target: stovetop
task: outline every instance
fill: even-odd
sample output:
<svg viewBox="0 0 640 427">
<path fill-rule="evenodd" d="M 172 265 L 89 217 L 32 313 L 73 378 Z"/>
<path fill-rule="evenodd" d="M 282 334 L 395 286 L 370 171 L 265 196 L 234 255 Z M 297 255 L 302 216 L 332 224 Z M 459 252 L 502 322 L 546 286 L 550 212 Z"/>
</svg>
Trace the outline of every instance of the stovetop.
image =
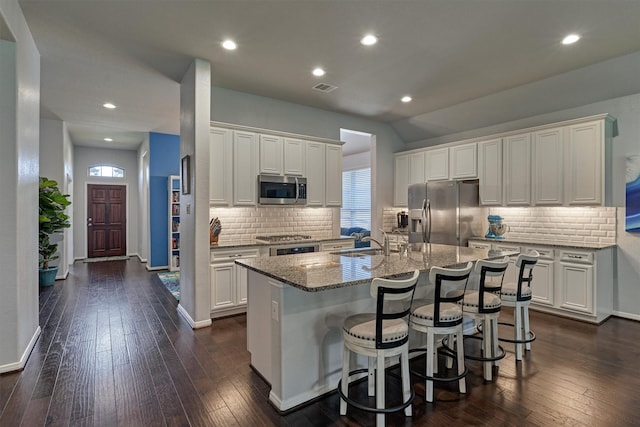
<svg viewBox="0 0 640 427">
<path fill-rule="evenodd" d="M 268 236 L 256 236 L 255 240 L 259 242 L 268 243 L 291 242 L 295 242 L 309 240 L 312 238 L 308 235 L 270 235 Z"/>
</svg>

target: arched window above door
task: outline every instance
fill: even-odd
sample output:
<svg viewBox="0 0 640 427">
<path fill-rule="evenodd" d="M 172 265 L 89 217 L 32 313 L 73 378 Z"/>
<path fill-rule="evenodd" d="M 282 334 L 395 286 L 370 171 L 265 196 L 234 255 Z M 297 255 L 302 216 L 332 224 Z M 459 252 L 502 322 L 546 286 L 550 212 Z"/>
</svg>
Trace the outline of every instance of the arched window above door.
<svg viewBox="0 0 640 427">
<path fill-rule="evenodd" d="M 96 165 L 88 168 L 88 176 L 95 177 L 103 177 L 124 178 L 125 174 L 125 170 L 116 166 L 106 165 Z"/>
</svg>

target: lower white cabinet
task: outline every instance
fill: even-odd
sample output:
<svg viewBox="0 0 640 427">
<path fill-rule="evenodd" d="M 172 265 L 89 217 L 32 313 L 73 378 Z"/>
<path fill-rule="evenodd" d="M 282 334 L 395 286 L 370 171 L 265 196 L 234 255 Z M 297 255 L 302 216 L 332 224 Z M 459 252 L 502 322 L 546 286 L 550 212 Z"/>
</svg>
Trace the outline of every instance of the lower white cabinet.
<svg viewBox="0 0 640 427">
<path fill-rule="evenodd" d="M 354 248 L 354 243 L 355 243 L 354 239 L 348 238 L 343 239 L 321 242 L 320 245 L 320 251 L 324 252 L 327 251 L 333 251 L 345 249 L 349 249 Z"/>
<path fill-rule="evenodd" d="M 258 249 L 248 249 L 232 250 L 213 250 L 211 253 L 210 276 L 211 293 L 210 306 L 210 315 L 213 318 L 246 312 L 247 296 L 247 272 L 246 268 L 234 264 L 236 259 L 257 257 L 259 253 Z"/>
<path fill-rule="evenodd" d="M 600 323 L 611 315 L 613 308 L 613 248 L 595 249 L 584 249 L 554 248 L 550 246 L 526 246 L 520 246 L 520 253 L 526 253 L 534 249 L 540 253 L 540 257 L 533 271 L 531 308 L 594 323 Z M 512 260 L 505 276 L 505 281 L 517 281 L 518 273 Z M 487 241 L 469 241 L 469 247 L 486 248 Z M 490 248 L 495 249 L 505 248 L 506 244 L 493 243 Z"/>
</svg>

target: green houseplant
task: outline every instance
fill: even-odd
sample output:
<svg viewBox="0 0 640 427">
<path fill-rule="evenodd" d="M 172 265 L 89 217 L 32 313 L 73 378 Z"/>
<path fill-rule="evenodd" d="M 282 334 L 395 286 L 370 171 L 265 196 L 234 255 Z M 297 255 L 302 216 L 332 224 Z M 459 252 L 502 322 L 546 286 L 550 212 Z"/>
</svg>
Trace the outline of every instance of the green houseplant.
<svg viewBox="0 0 640 427">
<path fill-rule="evenodd" d="M 69 215 L 65 214 L 65 209 L 72 203 L 68 200 L 69 195 L 62 194 L 58 187 L 58 183 L 54 180 L 49 179 L 45 177 L 40 177 L 39 184 L 39 266 L 40 264 L 39 276 L 40 286 L 49 286 L 53 284 L 59 267 L 50 267 L 49 263 L 54 260 L 60 258 L 57 254 L 58 243 L 51 243 L 50 239 L 52 235 L 70 227 Z"/>
</svg>

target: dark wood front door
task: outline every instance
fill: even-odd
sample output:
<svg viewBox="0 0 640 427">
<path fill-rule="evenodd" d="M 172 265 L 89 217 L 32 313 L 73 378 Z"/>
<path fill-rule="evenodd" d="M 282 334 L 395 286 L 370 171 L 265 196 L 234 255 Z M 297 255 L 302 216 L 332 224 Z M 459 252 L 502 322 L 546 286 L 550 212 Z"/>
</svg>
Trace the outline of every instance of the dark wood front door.
<svg viewBox="0 0 640 427">
<path fill-rule="evenodd" d="M 115 256 L 121 256 L 126 254 L 126 187 L 119 185 L 99 185 L 89 184 L 87 198 L 88 202 L 87 217 L 88 258 Z"/>
</svg>

